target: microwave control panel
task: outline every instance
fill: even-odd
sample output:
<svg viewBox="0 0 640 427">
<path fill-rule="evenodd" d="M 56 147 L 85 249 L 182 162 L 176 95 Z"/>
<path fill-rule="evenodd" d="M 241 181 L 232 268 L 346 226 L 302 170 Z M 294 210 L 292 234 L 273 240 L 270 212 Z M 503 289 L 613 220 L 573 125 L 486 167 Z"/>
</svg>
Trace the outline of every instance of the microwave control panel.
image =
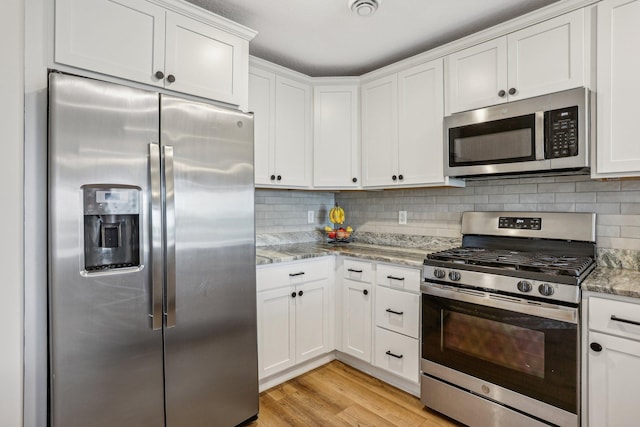
<svg viewBox="0 0 640 427">
<path fill-rule="evenodd" d="M 546 137 L 545 158 L 550 159 L 578 156 L 578 107 L 574 106 L 545 112 L 545 125 Z"/>
</svg>

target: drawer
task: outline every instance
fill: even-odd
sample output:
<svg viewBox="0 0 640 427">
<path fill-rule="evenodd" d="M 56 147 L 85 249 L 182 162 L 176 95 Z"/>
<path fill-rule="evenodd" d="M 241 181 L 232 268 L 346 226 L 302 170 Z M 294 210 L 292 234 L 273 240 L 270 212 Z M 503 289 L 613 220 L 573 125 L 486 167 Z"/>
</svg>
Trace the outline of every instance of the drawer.
<svg viewBox="0 0 640 427">
<path fill-rule="evenodd" d="M 375 366 L 379 367 L 416 383 L 419 381 L 419 363 L 418 359 L 419 347 L 418 340 L 377 327 L 375 329 L 375 337 L 374 356 Z"/>
<path fill-rule="evenodd" d="M 378 286 L 376 289 L 376 306 L 375 317 L 376 325 L 417 339 L 419 327 L 419 311 L 420 295 Z"/>
<path fill-rule="evenodd" d="M 373 267 L 372 263 L 368 262 L 360 261 L 349 259 L 345 259 L 343 263 L 343 276 L 346 278 L 362 282 L 371 283 L 373 282 Z"/>
<path fill-rule="evenodd" d="M 290 285 L 295 285 L 329 278 L 330 274 L 330 261 L 333 257 L 324 257 L 311 260 L 304 260 L 258 267 L 256 271 L 257 291 L 262 291 Z"/>
<path fill-rule="evenodd" d="M 595 297 L 589 297 L 589 303 L 588 322 L 590 330 L 594 330 L 629 338 L 640 340 L 640 304 L 636 304 L 631 302 L 621 301 Z"/>
<path fill-rule="evenodd" d="M 378 264 L 377 269 L 377 283 L 381 285 L 402 289 L 418 293 L 420 290 L 420 270 L 409 268 L 383 264 Z"/>
</svg>

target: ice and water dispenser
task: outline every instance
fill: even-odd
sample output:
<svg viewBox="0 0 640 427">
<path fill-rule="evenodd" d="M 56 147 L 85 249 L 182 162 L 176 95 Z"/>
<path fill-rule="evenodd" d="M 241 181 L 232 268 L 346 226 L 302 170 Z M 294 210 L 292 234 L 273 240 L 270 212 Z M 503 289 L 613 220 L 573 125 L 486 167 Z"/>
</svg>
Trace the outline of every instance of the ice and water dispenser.
<svg viewBox="0 0 640 427">
<path fill-rule="evenodd" d="M 84 268 L 86 272 L 109 271 L 114 269 L 140 267 L 140 188 L 131 186 L 86 185 L 82 187 L 84 203 Z"/>
</svg>

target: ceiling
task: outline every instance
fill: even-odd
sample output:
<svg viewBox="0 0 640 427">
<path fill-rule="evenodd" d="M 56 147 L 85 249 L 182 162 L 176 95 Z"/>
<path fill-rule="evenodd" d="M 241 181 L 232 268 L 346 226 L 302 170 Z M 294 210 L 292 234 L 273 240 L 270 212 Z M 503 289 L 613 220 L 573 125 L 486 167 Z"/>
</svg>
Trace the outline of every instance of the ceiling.
<svg viewBox="0 0 640 427">
<path fill-rule="evenodd" d="M 379 10 L 372 16 L 364 17 L 358 16 L 349 9 L 347 0 L 187 0 L 190 2 L 257 31 L 258 35 L 250 44 L 250 54 L 314 77 L 325 76 L 358 76 L 381 67 L 414 55 L 553 3 L 558 0 L 381 0 Z"/>
</svg>

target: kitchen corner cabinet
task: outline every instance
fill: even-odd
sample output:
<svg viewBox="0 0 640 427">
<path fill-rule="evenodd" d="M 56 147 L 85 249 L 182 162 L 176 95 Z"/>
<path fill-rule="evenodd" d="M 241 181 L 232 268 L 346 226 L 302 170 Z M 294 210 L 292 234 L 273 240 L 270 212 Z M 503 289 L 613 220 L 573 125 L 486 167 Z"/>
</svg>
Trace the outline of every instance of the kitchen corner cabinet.
<svg viewBox="0 0 640 427">
<path fill-rule="evenodd" d="M 640 303 L 630 299 L 610 299 L 590 296 L 588 306 L 588 323 L 589 327 L 587 344 L 588 360 L 588 425 L 592 427 L 612 427 L 637 425 L 640 414 L 640 407 L 637 402 L 637 397 L 640 393 L 640 323 Z"/>
<path fill-rule="evenodd" d="M 342 296 L 343 322 L 341 351 L 371 364 L 372 343 L 373 283 L 373 265 L 369 262 L 345 259 L 343 265 Z"/>
<path fill-rule="evenodd" d="M 330 316 L 331 312 L 330 260 L 325 258 L 311 261 L 302 261 L 261 267 L 257 268 L 257 307 L 259 375 L 261 379 L 333 350 Z"/>
<path fill-rule="evenodd" d="M 585 85 L 585 54 L 584 49 L 590 47 L 585 41 L 584 30 L 585 12 L 581 9 L 531 26 L 496 39 L 491 40 L 451 54 L 445 59 L 446 77 L 446 115 L 454 113 L 536 96 Z"/>
<path fill-rule="evenodd" d="M 259 68 L 251 67 L 249 71 L 249 110 L 254 113 L 255 175 L 256 187 L 307 188 L 311 186 L 312 176 L 312 92 L 311 85 Z"/>
<path fill-rule="evenodd" d="M 359 134 L 360 121 L 359 112 L 358 84 L 350 85 L 319 85 L 314 87 L 314 99 L 313 178 L 313 188 L 347 189 L 360 187 L 360 167 Z"/>
<path fill-rule="evenodd" d="M 362 118 L 363 188 L 396 188 L 416 186 L 443 185 L 450 185 L 449 179 L 443 175 L 443 135 L 442 131 L 443 111 L 443 73 L 442 58 L 366 83 L 362 87 Z"/>
<path fill-rule="evenodd" d="M 248 44 L 255 33 L 245 28 L 194 7 L 184 6 L 190 10 L 183 15 L 152 2 L 142 0 L 55 0 L 55 44 L 54 61 L 58 63 L 235 105 L 245 107 L 247 102 Z"/>
<path fill-rule="evenodd" d="M 640 176 L 640 146 L 637 141 L 637 122 L 640 111 L 638 100 L 640 96 L 640 86 L 637 79 L 640 74 L 640 55 L 633 54 L 634 46 L 640 38 L 640 0 L 605 0 L 597 4 L 597 124 L 596 173 L 592 174 L 594 178 L 607 177 Z"/>
</svg>

